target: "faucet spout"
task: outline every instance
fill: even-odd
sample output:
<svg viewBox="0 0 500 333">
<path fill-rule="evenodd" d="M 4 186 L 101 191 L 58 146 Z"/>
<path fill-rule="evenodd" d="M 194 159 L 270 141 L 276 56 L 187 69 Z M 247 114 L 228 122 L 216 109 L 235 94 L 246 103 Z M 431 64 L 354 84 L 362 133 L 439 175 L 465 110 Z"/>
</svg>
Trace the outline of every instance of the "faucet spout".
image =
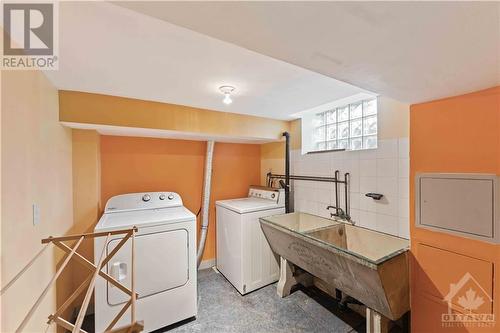
<svg viewBox="0 0 500 333">
<path fill-rule="evenodd" d="M 333 206 L 332 205 L 328 205 L 326 208 L 327 210 L 331 209 L 335 209 L 335 213 L 330 213 L 330 217 L 337 217 L 341 219 L 345 220 L 351 223 L 351 224 L 355 224 L 354 223 L 351 219 L 350 215 L 345 212 L 342 208 Z"/>
</svg>

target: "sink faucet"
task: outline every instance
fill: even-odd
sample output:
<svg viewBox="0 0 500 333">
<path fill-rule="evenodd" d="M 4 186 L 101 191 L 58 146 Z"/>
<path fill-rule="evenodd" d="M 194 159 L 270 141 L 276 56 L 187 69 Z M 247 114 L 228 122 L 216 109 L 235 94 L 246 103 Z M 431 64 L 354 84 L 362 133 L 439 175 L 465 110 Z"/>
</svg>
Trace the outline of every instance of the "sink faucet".
<svg viewBox="0 0 500 333">
<path fill-rule="evenodd" d="M 345 220 L 353 224 L 354 224 L 352 220 L 351 222 L 351 217 L 341 208 L 330 205 L 326 207 L 327 210 L 331 209 L 335 209 L 335 213 L 330 213 L 330 216 L 333 217 L 337 217 L 341 219 Z"/>
</svg>

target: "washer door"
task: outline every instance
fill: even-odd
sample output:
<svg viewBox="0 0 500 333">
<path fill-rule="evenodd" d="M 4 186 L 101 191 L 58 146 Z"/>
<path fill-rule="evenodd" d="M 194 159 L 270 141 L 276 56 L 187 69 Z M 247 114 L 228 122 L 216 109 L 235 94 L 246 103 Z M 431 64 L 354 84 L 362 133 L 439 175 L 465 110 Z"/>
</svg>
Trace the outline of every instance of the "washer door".
<svg viewBox="0 0 500 333">
<path fill-rule="evenodd" d="M 189 279 L 188 272 L 189 261 L 188 254 L 188 232 L 185 228 L 168 231 L 137 235 L 135 241 L 136 275 L 136 290 L 139 295 L 139 299 L 185 285 Z M 107 273 L 121 283 L 129 288 L 131 287 L 131 241 L 129 240 L 117 253 L 107 265 Z M 117 305 L 128 301 L 129 297 L 119 289 L 108 282 L 107 287 L 107 301 L 109 305 Z M 108 242 L 106 250 L 109 254 L 120 241 L 121 237 Z"/>
</svg>

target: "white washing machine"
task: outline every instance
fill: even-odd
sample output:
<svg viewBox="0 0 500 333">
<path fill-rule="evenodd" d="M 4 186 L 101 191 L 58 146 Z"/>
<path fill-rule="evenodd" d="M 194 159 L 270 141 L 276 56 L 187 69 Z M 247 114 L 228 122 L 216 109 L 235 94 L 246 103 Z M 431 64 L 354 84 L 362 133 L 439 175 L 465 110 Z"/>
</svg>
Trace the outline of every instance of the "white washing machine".
<svg viewBox="0 0 500 333">
<path fill-rule="evenodd" d="M 280 189 L 252 186 L 249 190 L 248 198 L 216 201 L 216 217 L 217 269 L 242 295 L 277 281 L 279 277 L 279 268 L 278 259 L 272 251 L 260 227 L 259 218 L 284 213 L 284 191 Z"/>
<path fill-rule="evenodd" d="M 196 216 L 183 206 L 182 199 L 176 192 L 154 192 L 152 193 L 134 193 L 115 196 L 108 200 L 104 213 L 95 228 L 95 232 L 111 231 L 136 226 L 138 230 L 135 241 L 136 275 L 135 273 L 136 291 L 139 295 L 136 304 L 136 319 L 144 321 L 144 331 L 149 332 L 197 315 L 196 227 Z M 130 297 L 103 279 L 98 277 L 95 287 L 95 332 L 103 332 Z M 103 269 L 117 280 L 129 288 L 131 287 L 131 241 L 127 242 Z M 105 236 L 95 239 L 94 248 L 95 262 L 98 262 L 105 240 Z M 106 254 L 112 251 L 124 235 L 111 236 L 106 246 Z M 130 323 L 130 308 L 115 326 L 119 327 Z"/>
</svg>

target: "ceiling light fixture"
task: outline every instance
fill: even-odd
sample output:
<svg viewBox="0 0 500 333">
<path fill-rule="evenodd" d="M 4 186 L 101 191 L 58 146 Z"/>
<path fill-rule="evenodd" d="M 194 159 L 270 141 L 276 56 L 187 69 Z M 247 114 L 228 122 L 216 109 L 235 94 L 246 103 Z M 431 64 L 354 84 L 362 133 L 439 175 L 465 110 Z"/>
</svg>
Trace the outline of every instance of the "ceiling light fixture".
<svg viewBox="0 0 500 333">
<path fill-rule="evenodd" d="M 219 87 L 219 89 L 224 95 L 223 103 L 227 104 L 228 105 L 232 103 L 231 94 L 235 89 L 235 87 L 226 85 L 224 86 Z"/>
</svg>

